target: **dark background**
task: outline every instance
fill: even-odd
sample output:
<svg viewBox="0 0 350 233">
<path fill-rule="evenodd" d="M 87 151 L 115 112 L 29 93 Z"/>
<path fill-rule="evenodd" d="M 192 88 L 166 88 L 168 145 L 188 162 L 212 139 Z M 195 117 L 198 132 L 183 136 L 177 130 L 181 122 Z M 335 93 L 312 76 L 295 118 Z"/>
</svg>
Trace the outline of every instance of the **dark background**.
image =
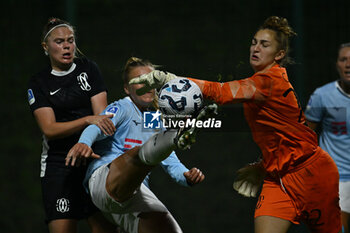
<svg viewBox="0 0 350 233">
<path fill-rule="evenodd" d="M 40 44 L 41 31 L 49 16 L 66 19 L 76 26 L 77 38 L 77 45 L 85 55 L 98 63 L 103 74 L 108 88 L 110 102 L 123 96 L 121 77 L 121 70 L 126 60 L 131 56 L 146 58 L 175 74 L 205 79 L 226 81 L 246 77 L 252 75 L 248 60 L 249 46 L 256 29 L 268 16 L 275 15 L 286 17 L 299 36 L 292 40 L 292 56 L 297 64 L 288 66 L 289 77 L 299 96 L 304 107 L 309 96 L 316 87 L 336 79 L 335 60 L 339 43 L 350 42 L 350 1 L 330 1 L 310 0 L 306 1 L 246 0 L 187 1 L 183 0 L 161 1 L 91 0 L 53 1 L 49 0 L 17 1 L 10 0 L 0 2 L 1 47 L 0 67 L 2 84 L 0 94 L 1 111 L 0 210 L 0 232 L 46 232 L 41 198 L 39 172 L 40 168 L 41 134 L 29 110 L 27 99 L 27 83 L 30 76 L 42 69 L 47 62 Z M 247 163 L 255 160 L 260 153 L 253 140 L 243 117 L 241 106 L 221 108 L 221 117 L 224 121 L 224 129 L 220 131 L 205 130 L 201 132 L 191 150 L 178 152 L 178 156 L 189 168 L 196 166 L 205 173 L 206 179 L 202 184 L 192 188 L 184 188 L 171 181 L 160 168 L 154 169 L 152 185 L 153 190 L 168 207 L 180 224 L 185 232 L 203 233 L 234 232 L 253 233 L 253 216 L 256 199 L 244 198 L 233 191 L 232 186 L 236 170 Z M 289 232 L 308 232 L 302 227 L 293 227 Z M 86 225 L 80 224 L 81 232 L 86 232 Z"/>
</svg>

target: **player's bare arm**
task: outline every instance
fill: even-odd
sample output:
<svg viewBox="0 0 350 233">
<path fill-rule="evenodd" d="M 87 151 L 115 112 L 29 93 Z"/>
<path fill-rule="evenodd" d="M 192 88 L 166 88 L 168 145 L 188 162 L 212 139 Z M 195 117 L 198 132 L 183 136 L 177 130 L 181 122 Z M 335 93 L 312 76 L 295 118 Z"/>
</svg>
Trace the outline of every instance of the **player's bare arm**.
<svg viewBox="0 0 350 233">
<path fill-rule="evenodd" d="M 107 135 L 113 135 L 114 131 L 113 129 L 114 125 L 109 118 L 113 117 L 113 115 L 93 115 L 81 118 L 76 120 L 64 122 L 57 122 L 52 108 L 48 107 L 43 107 L 35 110 L 34 115 L 39 126 L 41 130 L 48 139 L 55 139 L 65 137 L 70 135 L 83 129 L 88 125 L 95 124 L 100 127 L 103 133 Z"/>
<path fill-rule="evenodd" d="M 89 158 L 100 158 L 100 156 L 94 153 L 92 149 L 87 145 L 83 143 L 77 143 L 71 148 L 67 155 L 65 161 L 66 159 L 65 165 L 68 166 L 68 165 L 75 166 L 79 166 L 82 164 L 80 163 L 85 163 L 86 159 Z"/>
</svg>

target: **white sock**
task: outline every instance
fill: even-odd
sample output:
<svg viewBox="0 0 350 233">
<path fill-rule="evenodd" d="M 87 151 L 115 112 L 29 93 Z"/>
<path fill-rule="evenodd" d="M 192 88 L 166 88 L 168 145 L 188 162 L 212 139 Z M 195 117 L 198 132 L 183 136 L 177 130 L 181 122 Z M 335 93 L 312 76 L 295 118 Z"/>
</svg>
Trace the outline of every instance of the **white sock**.
<svg viewBox="0 0 350 233">
<path fill-rule="evenodd" d="M 148 165 L 154 165 L 158 164 L 169 156 L 170 154 L 175 148 L 174 140 L 177 134 L 177 130 L 173 129 L 156 133 L 149 138 L 141 147 L 139 151 L 139 157 L 143 163 L 147 164 Z"/>
</svg>

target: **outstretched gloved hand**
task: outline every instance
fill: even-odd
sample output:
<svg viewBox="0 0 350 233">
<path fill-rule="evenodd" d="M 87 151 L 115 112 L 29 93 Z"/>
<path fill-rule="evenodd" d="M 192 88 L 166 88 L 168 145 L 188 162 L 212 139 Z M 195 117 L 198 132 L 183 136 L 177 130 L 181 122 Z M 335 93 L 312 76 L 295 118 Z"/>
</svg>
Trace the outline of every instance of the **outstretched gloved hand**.
<svg viewBox="0 0 350 233">
<path fill-rule="evenodd" d="M 144 84 L 144 87 L 140 88 L 135 92 L 139 95 L 142 95 L 153 89 L 162 87 L 164 84 L 173 79 L 177 78 L 177 76 L 171 73 L 166 72 L 158 70 L 154 70 L 150 72 L 151 73 L 141 75 L 141 76 L 134 78 L 129 81 L 129 84 Z"/>
</svg>

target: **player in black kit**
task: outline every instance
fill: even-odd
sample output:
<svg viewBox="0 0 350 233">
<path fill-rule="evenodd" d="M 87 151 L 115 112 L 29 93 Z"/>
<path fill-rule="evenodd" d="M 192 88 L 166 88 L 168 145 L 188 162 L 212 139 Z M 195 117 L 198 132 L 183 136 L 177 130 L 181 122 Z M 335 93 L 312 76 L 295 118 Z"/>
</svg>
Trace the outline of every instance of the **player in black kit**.
<svg viewBox="0 0 350 233">
<path fill-rule="evenodd" d="M 107 221 L 91 201 L 88 195 L 83 188 L 82 182 L 85 175 L 86 166 L 72 167 L 65 166 L 65 158 L 69 150 L 78 140 L 81 132 L 88 125 L 97 124 L 106 135 L 113 135 L 115 127 L 109 118 L 114 115 L 99 115 L 107 105 L 107 92 L 99 69 L 95 63 L 84 57 L 80 58 L 76 57 L 77 48 L 75 42 L 75 35 L 73 27 L 67 22 L 56 18 L 50 18 L 43 31 L 42 44 L 45 53 L 49 58 L 51 64 L 29 80 L 28 99 L 30 108 L 43 134 L 43 150 L 41 156 L 41 178 L 43 199 L 48 226 L 50 233 L 77 233 L 77 222 L 81 219 L 87 219 L 92 232 L 97 233 L 117 232 L 117 228 Z"/>
</svg>

